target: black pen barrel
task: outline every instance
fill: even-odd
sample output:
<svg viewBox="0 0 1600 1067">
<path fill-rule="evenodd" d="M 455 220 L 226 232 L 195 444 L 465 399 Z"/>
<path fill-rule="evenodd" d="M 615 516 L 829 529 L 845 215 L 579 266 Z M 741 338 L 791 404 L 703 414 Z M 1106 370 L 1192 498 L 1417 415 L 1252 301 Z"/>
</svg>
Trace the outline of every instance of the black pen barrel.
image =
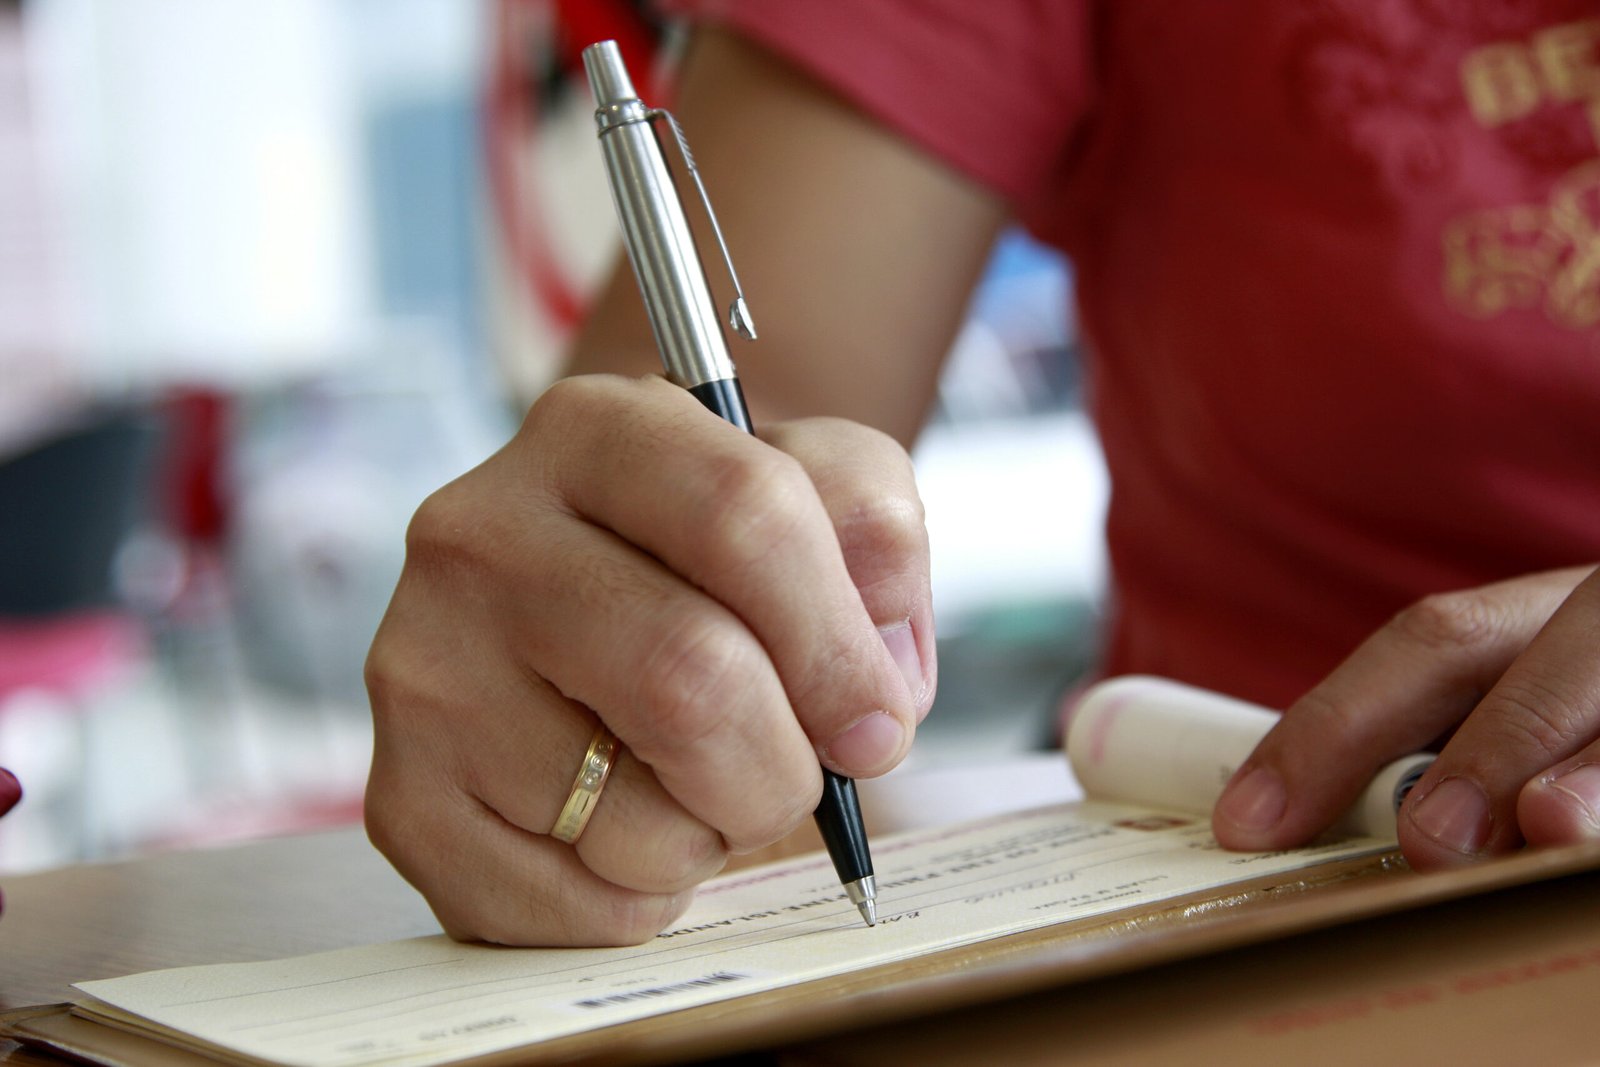
<svg viewBox="0 0 1600 1067">
<path fill-rule="evenodd" d="M 747 411 L 741 385 L 737 378 L 726 378 L 709 381 L 692 386 L 688 389 L 705 407 L 726 421 L 753 435 L 754 430 Z"/>
<path fill-rule="evenodd" d="M 814 817 L 841 883 L 857 882 L 874 874 L 868 843 L 860 810 L 854 780 L 825 769 L 823 773 L 823 795 Z"/>
</svg>

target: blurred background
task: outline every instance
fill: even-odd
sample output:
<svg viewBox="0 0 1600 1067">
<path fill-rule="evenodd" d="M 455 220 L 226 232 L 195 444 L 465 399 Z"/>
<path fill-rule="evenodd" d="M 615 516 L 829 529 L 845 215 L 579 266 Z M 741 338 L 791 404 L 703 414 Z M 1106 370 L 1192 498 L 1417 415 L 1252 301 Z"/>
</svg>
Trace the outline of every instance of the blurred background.
<svg viewBox="0 0 1600 1067">
<path fill-rule="evenodd" d="M 626 0 L 0 0 L 0 761 L 24 782 L 26 800 L 0 823 L 0 873 L 358 820 L 371 736 L 360 664 L 402 564 L 404 526 L 423 496 L 495 450 L 557 367 L 563 346 L 616 243 L 578 52 L 593 39 L 616 37 L 637 72 L 674 33 Z M 912 765 L 979 759 L 1053 744 L 1054 706 L 1087 668 L 1103 586 L 1104 471 L 1081 405 L 1067 266 L 1017 233 L 1002 240 L 947 367 L 938 416 L 913 453 L 930 519 L 942 687 Z"/>
</svg>

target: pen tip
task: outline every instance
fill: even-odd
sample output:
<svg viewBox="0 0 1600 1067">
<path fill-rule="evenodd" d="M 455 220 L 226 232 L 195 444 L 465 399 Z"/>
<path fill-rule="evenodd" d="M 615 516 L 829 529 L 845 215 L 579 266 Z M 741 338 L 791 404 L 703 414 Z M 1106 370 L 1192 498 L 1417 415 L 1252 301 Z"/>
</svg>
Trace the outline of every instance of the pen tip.
<svg viewBox="0 0 1600 1067">
<path fill-rule="evenodd" d="M 849 899 L 857 908 L 865 922 L 870 926 L 875 925 L 877 916 L 875 902 L 877 894 L 874 875 L 868 874 L 860 878 L 844 884 Z"/>
</svg>

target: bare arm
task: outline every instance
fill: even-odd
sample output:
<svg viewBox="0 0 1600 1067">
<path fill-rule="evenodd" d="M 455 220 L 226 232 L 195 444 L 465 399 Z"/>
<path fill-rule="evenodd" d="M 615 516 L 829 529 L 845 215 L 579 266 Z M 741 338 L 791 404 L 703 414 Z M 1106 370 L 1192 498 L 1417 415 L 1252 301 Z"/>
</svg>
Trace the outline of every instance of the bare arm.
<svg viewBox="0 0 1600 1067">
<path fill-rule="evenodd" d="M 771 53 L 724 32 L 702 31 L 685 62 L 675 111 L 683 125 L 707 184 L 756 319 L 761 341 L 751 345 L 734 338 L 732 350 L 758 425 L 799 415 L 836 415 L 874 426 L 908 445 L 933 401 L 940 367 L 1006 209 L 999 200 L 881 127 Z M 645 374 L 660 368 L 631 268 L 621 256 L 576 343 L 569 371 Z M 700 237 L 714 291 L 727 292 L 709 235 Z"/>
</svg>

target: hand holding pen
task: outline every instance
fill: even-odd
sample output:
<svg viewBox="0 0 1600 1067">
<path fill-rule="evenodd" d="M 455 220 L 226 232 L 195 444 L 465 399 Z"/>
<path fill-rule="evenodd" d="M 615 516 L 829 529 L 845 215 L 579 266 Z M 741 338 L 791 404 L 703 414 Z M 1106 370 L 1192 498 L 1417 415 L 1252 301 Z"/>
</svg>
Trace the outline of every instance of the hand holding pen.
<svg viewBox="0 0 1600 1067">
<path fill-rule="evenodd" d="M 534 407 L 520 432 L 499 454 L 428 499 L 411 526 L 407 565 L 370 657 L 368 674 L 378 732 L 366 814 L 373 839 L 426 897 L 452 936 L 519 944 L 616 944 L 642 941 L 669 924 L 687 905 L 693 886 L 721 868 L 729 851 L 753 851 L 783 836 L 812 814 L 822 794 L 822 767 L 858 778 L 883 773 L 902 759 L 932 695 L 932 635 L 927 603 L 927 545 L 909 462 L 900 446 L 880 433 L 835 418 L 772 422 L 759 440 L 716 417 L 683 388 L 653 377 L 590 375 L 558 382 Z"/>
<path fill-rule="evenodd" d="M 735 295 L 728 312 L 729 326 L 750 341 L 756 338 L 755 327 L 714 214 L 682 131 L 669 113 L 647 109 L 635 93 L 616 42 L 604 41 L 584 49 L 584 62 L 596 100 L 596 118 L 611 189 L 623 230 L 623 236 L 668 377 L 694 395 L 711 413 L 748 433 L 754 433 L 741 386 L 724 342 L 687 218 L 651 122 L 659 119 L 668 123 L 706 208 L 708 221 L 724 256 Z M 814 816 L 846 895 L 868 925 L 876 925 L 876 882 L 866 832 L 853 781 L 824 767 L 822 796 Z"/>
</svg>

